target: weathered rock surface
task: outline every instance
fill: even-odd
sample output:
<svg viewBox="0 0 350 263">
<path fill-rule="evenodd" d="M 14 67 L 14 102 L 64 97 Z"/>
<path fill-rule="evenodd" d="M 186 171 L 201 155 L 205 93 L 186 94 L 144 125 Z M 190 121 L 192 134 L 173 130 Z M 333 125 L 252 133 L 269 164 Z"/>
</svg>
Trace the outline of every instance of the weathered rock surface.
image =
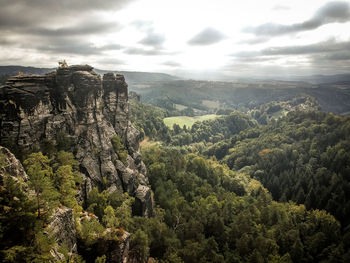
<svg viewBox="0 0 350 263">
<path fill-rule="evenodd" d="M 28 180 L 28 176 L 25 171 L 21 163 L 7 148 L 0 146 L 0 185 L 3 185 L 5 175 L 6 176 L 11 176 L 13 180 L 21 184 L 22 188 L 23 191 L 28 192 L 28 187 L 26 183 Z"/>
<path fill-rule="evenodd" d="M 70 255 L 77 253 L 77 235 L 73 213 L 72 209 L 65 207 L 61 207 L 56 210 L 52 216 L 52 220 L 49 226 L 50 232 L 51 230 L 54 236 L 57 246 L 51 250 L 51 254 L 58 260 L 65 260 L 65 256 L 59 252 L 59 247 L 63 247 L 67 250 Z"/>
<path fill-rule="evenodd" d="M 59 68 L 54 72 L 49 73 L 44 76 L 36 75 L 22 75 L 10 78 L 5 86 L 0 87 L 0 145 L 16 145 L 24 149 L 32 149 L 39 146 L 41 142 L 45 139 L 55 142 L 59 136 L 65 135 L 72 143 L 71 149 L 80 164 L 80 169 L 85 178 L 82 196 L 84 196 L 94 187 L 103 185 L 103 178 L 107 179 L 107 189 L 111 191 L 118 188 L 128 192 L 135 197 L 141 205 L 140 209 L 134 209 L 135 213 L 142 216 L 150 216 L 153 212 L 153 203 L 145 168 L 138 151 L 139 133 L 129 120 L 128 107 L 128 94 L 127 85 L 123 75 L 108 73 L 101 78 L 90 65 L 78 65 L 65 68 Z M 127 165 L 120 161 L 112 146 L 111 139 L 116 133 L 121 137 L 128 152 Z M 139 185 L 143 185 L 140 192 Z"/>
</svg>

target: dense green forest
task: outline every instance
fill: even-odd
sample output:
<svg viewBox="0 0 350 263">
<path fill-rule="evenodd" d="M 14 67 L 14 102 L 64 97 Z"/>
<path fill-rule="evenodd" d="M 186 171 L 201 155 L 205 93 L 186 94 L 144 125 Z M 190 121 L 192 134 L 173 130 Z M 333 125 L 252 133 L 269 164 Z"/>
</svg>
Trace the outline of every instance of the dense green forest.
<svg viewBox="0 0 350 263">
<path fill-rule="evenodd" d="M 226 166 L 193 154 L 184 155 L 178 148 L 148 148 L 144 153 L 145 162 L 149 168 L 149 174 L 151 185 L 155 192 L 156 201 L 164 211 L 164 223 L 174 232 L 179 242 L 176 252 L 177 257 L 185 262 L 317 262 L 336 262 L 349 260 L 348 245 L 349 235 L 342 237 L 339 223 L 327 212 L 319 210 L 307 210 L 304 205 L 297 205 L 293 202 L 279 203 L 273 201 L 269 193 L 263 188 L 259 182 L 242 173 L 234 172 Z M 164 255 L 169 255 L 166 249 Z"/>
<path fill-rule="evenodd" d="M 350 117 L 315 111 L 298 111 L 290 112 L 287 116 L 277 119 L 268 119 L 268 125 L 258 125 L 260 116 L 272 111 L 272 107 L 278 110 L 279 104 L 270 103 L 246 114 L 236 111 L 216 119 L 196 123 L 189 129 L 175 125 L 172 130 L 161 129 L 167 135 L 165 143 L 174 146 L 182 146 L 183 151 L 199 153 L 209 158 L 213 156 L 222 163 L 235 171 L 244 170 L 252 177 L 260 181 L 271 193 L 275 200 L 285 202 L 291 200 L 300 204 L 305 204 L 308 209 L 325 209 L 341 221 L 344 229 L 349 225 L 350 211 L 350 143 Z M 165 137 L 153 137 L 160 140 Z"/>
<path fill-rule="evenodd" d="M 350 161 L 350 118 L 319 112 L 295 112 L 269 125 L 246 130 L 228 140 L 217 143 L 207 148 L 203 153 L 208 156 L 215 156 L 234 170 L 245 170 L 253 177 L 262 182 L 264 186 L 268 188 L 275 200 L 285 201 L 292 200 L 301 204 L 305 204 L 308 209 L 326 209 L 342 222 L 344 227 L 349 226 L 350 210 Z"/>
<path fill-rule="evenodd" d="M 350 200 L 350 184 L 349 180 L 350 168 L 349 142 L 350 121 L 349 117 L 314 111 L 299 111 L 291 112 L 284 117 L 275 119 L 268 118 L 267 125 L 258 125 L 254 120 L 261 122 L 255 118 L 269 112 L 278 110 L 278 104 L 272 103 L 261 106 L 258 111 L 251 111 L 248 115 L 238 112 L 233 112 L 224 117 L 195 124 L 191 129 L 182 128 L 176 125 L 170 131 L 171 138 L 167 143 L 176 146 L 181 146 L 180 150 L 185 153 L 197 153 L 216 160 L 233 170 L 245 173 L 259 181 L 268 189 L 274 200 L 285 203 L 290 201 L 304 205 L 309 210 L 319 209 L 329 211 L 341 224 L 341 232 L 345 238 L 349 236 Z M 231 119 L 235 127 L 229 125 Z"/>
<path fill-rule="evenodd" d="M 159 262 L 350 262 L 350 231 L 349 227 L 350 209 L 350 162 L 350 118 L 314 111 L 294 111 L 278 119 L 268 118 L 267 125 L 260 125 L 258 111 L 246 113 L 235 111 L 213 120 L 195 123 L 190 129 L 176 125 L 171 129 L 167 128 L 161 120 L 168 115 L 166 110 L 132 101 L 131 106 L 131 120 L 142 133 L 155 141 L 161 141 L 160 145 L 142 148 L 142 158 L 147 166 L 149 182 L 154 194 L 156 205 L 154 218 L 132 216 L 134 198 L 123 192 L 109 193 L 104 185 L 89 192 L 85 201 L 75 197 L 83 182 L 79 174 L 79 164 L 68 150 L 72 147 L 62 138 L 54 142 L 44 141 L 36 153 L 22 153 L 23 164 L 29 177 L 28 182 L 15 181 L 11 176 L 5 176 L 1 186 L 0 209 L 0 261 L 5 262 L 46 262 L 52 259 L 51 248 L 57 246 L 47 226 L 50 222 L 50 217 L 57 207 L 63 206 L 72 208 L 78 232 L 78 254 L 67 256 L 69 262 L 106 262 L 105 252 L 99 244 L 118 241 L 125 231 L 131 233 L 129 256 L 135 262 L 146 262 L 149 257 Z M 114 136 L 111 141 L 121 161 L 126 153 L 119 136 Z M 280 109 L 274 103 L 259 109 L 262 115 L 273 107 L 276 112 Z M 5 165 L 4 156 L 0 155 L 1 170 Z M 89 221 L 81 219 L 86 210 Z M 64 248 L 60 248 L 61 253 L 66 253 Z M 14 235 L 13 229 L 18 229 Z"/>
<path fill-rule="evenodd" d="M 61 151 L 51 160 L 39 153 L 30 154 L 24 163 L 30 178 L 29 185 L 36 194 L 33 198 L 24 194 L 19 185 L 8 177 L 2 189 L 1 208 L 2 258 L 3 262 L 18 262 L 22 260 L 40 262 L 45 262 L 50 259 L 49 249 L 54 245 L 50 235 L 45 234 L 44 227 L 53 208 L 60 203 L 73 209 L 77 218 L 83 208 L 97 216 L 93 221 L 79 221 L 79 256 L 72 257 L 70 262 L 80 262 L 84 259 L 91 263 L 91 256 L 101 260 L 104 256 L 93 246 L 98 242 L 117 238 L 123 229 L 133 233 L 131 251 L 141 263 L 149 256 L 156 258 L 161 262 L 318 262 L 336 262 L 349 260 L 349 236 L 342 236 L 341 227 L 334 217 L 324 211 L 317 210 L 309 211 L 302 205 L 274 202 L 268 192 L 261 184 L 244 173 L 233 172 L 226 166 L 193 154 L 183 154 L 179 149 L 172 147 L 152 147 L 144 150 L 144 160 L 149 170 L 149 178 L 158 207 L 154 218 L 131 217 L 131 208 L 133 199 L 126 194 L 118 193 L 110 194 L 104 190 L 95 188 L 89 193 L 86 204 L 79 204 L 74 197 L 74 189 L 79 186 L 79 178 L 75 176 L 76 162 L 70 153 Z M 106 235 L 106 228 L 115 229 L 115 235 Z M 15 226 L 20 229 L 15 236 L 12 232 Z"/>
</svg>

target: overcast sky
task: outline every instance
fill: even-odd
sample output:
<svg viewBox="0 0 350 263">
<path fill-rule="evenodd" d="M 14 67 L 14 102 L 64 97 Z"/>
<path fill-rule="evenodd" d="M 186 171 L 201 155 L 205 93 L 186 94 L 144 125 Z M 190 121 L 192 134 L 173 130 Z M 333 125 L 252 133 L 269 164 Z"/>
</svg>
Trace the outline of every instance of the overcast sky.
<svg viewBox="0 0 350 263">
<path fill-rule="evenodd" d="M 218 77 L 277 76 L 345 73 L 350 71 L 350 1 L 302 0 L 128 0 L 0 0 L 0 65 L 21 65 L 41 67 L 56 67 L 59 60 L 65 59 L 70 64 L 88 64 L 101 69 L 160 72 L 172 73 L 181 76 L 204 78 Z"/>
</svg>

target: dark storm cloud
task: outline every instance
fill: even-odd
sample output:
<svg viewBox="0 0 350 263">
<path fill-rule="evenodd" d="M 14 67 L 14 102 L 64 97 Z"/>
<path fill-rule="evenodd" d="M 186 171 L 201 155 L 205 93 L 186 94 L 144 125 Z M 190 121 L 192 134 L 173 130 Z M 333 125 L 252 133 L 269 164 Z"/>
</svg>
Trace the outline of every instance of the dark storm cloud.
<svg viewBox="0 0 350 263">
<path fill-rule="evenodd" d="M 102 1 L 90 0 L 43 0 L 35 0 L 31 1 L 27 0 L 4 0 L 1 2 L 0 15 L 0 28 L 12 29 L 21 27 L 28 28 L 34 27 L 40 25 L 45 26 L 53 24 L 58 25 L 77 18 L 83 18 L 89 14 L 95 13 L 99 11 L 111 11 L 118 10 L 133 1 L 126 0 L 106 0 Z"/>
<path fill-rule="evenodd" d="M 200 32 L 187 42 L 190 45 L 209 45 L 217 43 L 225 39 L 226 37 L 224 34 L 217 30 L 212 28 L 206 28 Z"/>
<path fill-rule="evenodd" d="M 24 30 L 21 33 L 52 37 L 73 36 L 95 34 L 102 34 L 107 32 L 118 31 L 121 27 L 117 24 L 112 22 L 88 21 L 89 22 L 80 23 L 77 25 L 73 25 L 70 27 L 64 27 L 56 29 L 40 28 L 35 28 Z"/>
<path fill-rule="evenodd" d="M 323 69 L 327 72 L 336 70 L 338 71 L 340 70 L 344 72 L 346 71 L 349 72 L 350 68 L 350 50 L 345 50 L 341 51 L 337 51 L 330 53 L 322 54 L 324 53 L 319 53 L 315 54 L 310 57 L 310 64 L 311 62 L 313 68 L 318 69 Z"/>
<path fill-rule="evenodd" d="M 350 60 L 350 50 L 347 50 L 343 51 L 338 51 L 331 54 L 326 54 L 328 55 L 324 56 L 324 59 L 329 60 L 343 61 L 344 60 Z"/>
<path fill-rule="evenodd" d="M 164 51 L 155 49 L 147 49 L 131 47 L 132 48 L 128 48 L 123 51 L 126 54 L 133 55 L 137 55 L 152 56 L 165 55 L 166 53 Z"/>
<path fill-rule="evenodd" d="M 337 51 L 330 53 L 323 54 L 323 53 L 314 54 L 311 58 L 312 62 L 315 67 L 320 66 L 326 66 L 334 68 L 346 68 L 350 69 L 350 50 L 343 50 L 341 51 Z"/>
<path fill-rule="evenodd" d="M 62 54 L 73 54 L 88 55 L 92 55 L 101 54 L 101 50 L 93 45 L 92 44 L 78 43 L 66 43 L 68 44 L 52 45 L 47 45 L 37 46 L 36 49 L 40 51 L 44 51 L 53 53 Z"/>
<path fill-rule="evenodd" d="M 104 50 L 105 51 L 118 50 L 121 48 L 113 48 L 112 45 L 97 47 L 94 45 L 90 43 L 77 43 L 73 42 L 75 43 L 71 43 L 56 45 L 52 45 L 40 46 L 36 47 L 37 50 L 42 51 L 47 51 L 55 53 L 72 54 L 93 55 L 102 54 Z"/>
<path fill-rule="evenodd" d="M 0 41 L 0 46 L 7 47 L 13 46 L 25 50 L 36 50 L 40 52 L 52 54 L 69 54 L 92 55 L 101 54 L 105 51 L 123 49 L 120 45 L 113 43 L 103 46 L 94 46 L 87 37 L 104 34 L 121 30 L 121 26 L 115 22 L 107 21 L 101 19 L 101 12 L 108 12 L 118 10 L 130 2 L 125 0 L 118 1 L 112 0 L 97 1 L 95 0 L 35 0 L 31 1 L 27 0 L 2 0 L 0 10 L 0 34 L 7 37 Z"/>
<path fill-rule="evenodd" d="M 2 38 L 1 40 L 0 38 L 0 46 L 10 46 L 16 44 L 16 41 L 6 38 Z"/>
<path fill-rule="evenodd" d="M 257 27 L 250 27 L 243 30 L 248 33 L 252 33 L 258 36 L 277 36 L 286 34 L 312 30 L 326 24 L 338 22 L 339 23 L 350 21 L 350 4 L 347 2 L 338 1 L 340 2 L 330 2 L 326 4 L 318 10 L 312 18 L 308 20 L 301 23 L 297 23 L 290 25 L 285 25 L 270 23 L 264 24 Z"/>
<path fill-rule="evenodd" d="M 331 41 L 327 41 L 314 44 L 298 46 L 273 47 L 262 50 L 261 53 L 263 55 L 304 55 L 318 53 L 328 53 L 341 51 L 346 50 L 350 50 L 350 42 L 336 42 L 333 40 L 329 40 Z"/>
<path fill-rule="evenodd" d="M 295 46 L 273 47 L 268 48 L 257 51 L 246 51 L 238 52 L 232 55 L 234 58 L 234 66 L 240 65 L 243 67 L 251 65 L 256 66 L 258 62 L 271 61 L 275 61 L 282 58 L 284 59 L 293 58 L 296 56 L 302 56 L 308 59 L 314 70 L 322 70 L 325 72 L 333 72 L 336 70 L 350 70 L 350 41 L 338 42 L 332 40 L 322 42 L 308 45 Z M 300 70 L 299 66 L 303 66 L 293 61 L 291 65 L 294 65 L 294 68 Z"/>
<path fill-rule="evenodd" d="M 165 39 L 164 35 L 156 33 L 152 30 L 149 30 L 147 33 L 147 34 L 143 39 L 139 41 L 139 43 L 144 45 L 149 46 L 156 48 L 157 48 L 161 47 L 165 40 Z"/>
<path fill-rule="evenodd" d="M 182 64 L 172 61 L 166 61 L 161 64 L 163 65 L 171 67 L 180 67 L 181 65 Z"/>
<path fill-rule="evenodd" d="M 310 55 L 318 53 L 324 54 L 328 53 L 332 53 L 346 51 L 350 50 L 350 41 L 344 42 L 337 42 L 333 40 L 328 40 L 330 41 L 326 41 L 314 44 L 306 45 L 294 46 L 272 47 L 260 50 L 261 51 L 243 51 L 232 54 L 233 57 L 240 58 L 254 57 L 269 56 L 275 56 L 298 55 Z"/>
<path fill-rule="evenodd" d="M 71 54 L 90 55 L 94 55 L 103 54 L 103 52 L 108 51 L 119 50 L 123 49 L 123 46 L 116 44 L 110 44 L 101 46 L 97 46 L 79 37 L 63 37 L 61 38 L 45 38 L 40 42 L 34 40 L 29 42 L 31 44 L 23 44 L 19 47 L 23 48 L 27 48 L 36 50 L 42 52 L 62 54 Z"/>
<path fill-rule="evenodd" d="M 117 10 L 134 1 L 130 0 L 105 0 L 101 1 L 93 0 L 2 0 L 1 5 L 9 10 L 19 11 L 28 10 L 34 10 L 36 9 L 42 12 L 44 16 L 46 11 L 46 13 L 55 13 L 59 14 L 75 12 L 76 13 L 78 11 L 82 13 L 89 11 L 110 10 Z"/>
</svg>

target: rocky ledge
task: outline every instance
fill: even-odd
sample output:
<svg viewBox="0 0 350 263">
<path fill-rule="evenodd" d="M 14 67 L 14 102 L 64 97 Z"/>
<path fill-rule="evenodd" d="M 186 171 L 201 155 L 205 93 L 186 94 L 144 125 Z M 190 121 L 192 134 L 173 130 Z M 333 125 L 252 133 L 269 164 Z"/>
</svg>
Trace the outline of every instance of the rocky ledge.
<svg viewBox="0 0 350 263">
<path fill-rule="evenodd" d="M 82 196 L 86 197 L 87 193 L 94 187 L 104 187 L 111 192 L 117 189 L 122 189 L 135 197 L 137 206 L 133 209 L 134 215 L 147 216 L 152 216 L 153 210 L 153 202 L 146 174 L 146 169 L 138 149 L 140 134 L 129 120 L 128 105 L 128 89 L 123 75 L 108 73 L 102 77 L 93 71 L 92 67 L 88 65 L 77 65 L 68 67 L 62 67 L 43 76 L 39 75 L 20 75 L 10 78 L 6 84 L 0 88 L 0 144 L 25 150 L 32 150 L 37 149 L 43 141 L 57 143 L 60 139 L 69 142 L 66 146 L 73 152 L 80 165 L 80 170 L 84 179 L 84 184 L 82 188 Z M 122 159 L 112 143 L 112 138 L 119 135 L 127 152 L 126 158 Z"/>
</svg>

